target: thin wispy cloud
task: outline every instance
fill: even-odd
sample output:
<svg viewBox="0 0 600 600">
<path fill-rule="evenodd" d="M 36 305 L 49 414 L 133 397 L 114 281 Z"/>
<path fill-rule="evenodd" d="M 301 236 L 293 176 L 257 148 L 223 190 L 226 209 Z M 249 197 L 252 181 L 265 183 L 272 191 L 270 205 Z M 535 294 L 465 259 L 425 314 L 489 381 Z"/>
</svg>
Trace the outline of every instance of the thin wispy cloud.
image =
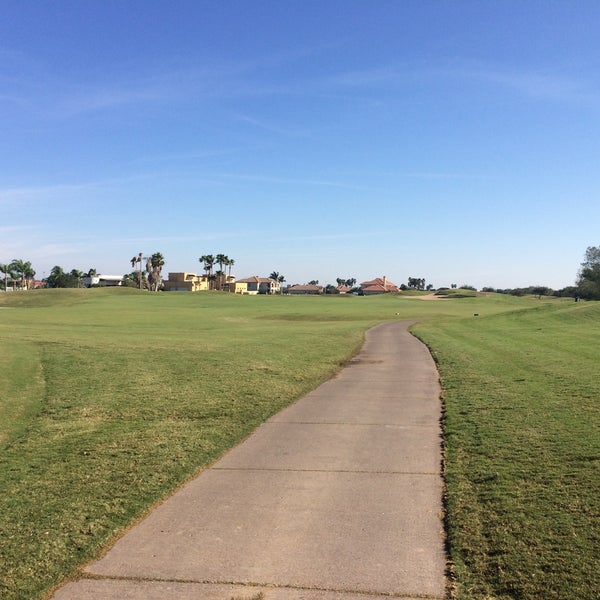
<svg viewBox="0 0 600 600">
<path fill-rule="evenodd" d="M 258 119 L 242 114 L 236 114 L 235 117 L 238 121 L 268 132 L 289 137 L 299 137 L 303 138 L 309 136 L 308 131 L 301 129 L 293 129 L 276 125 L 275 124 Z"/>
<path fill-rule="evenodd" d="M 342 72 L 323 81 L 324 85 L 354 88 L 355 87 L 363 87 L 386 86 L 399 83 L 415 72 L 413 69 L 407 71 L 395 66 L 373 66 L 372 68 Z"/>
<path fill-rule="evenodd" d="M 222 178 L 225 180 L 232 180 L 247 181 L 279 185 L 297 185 L 308 186 L 327 187 L 367 191 L 376 191 L 371 188 L 367 188 L 347 183 L 336 181 L 312 179 L 290 178 L 267 176 L 230 173 L 213 173 L 210 177 Z"/>
<path fill-rule="evenodd" d="M 172 94 L 163 90 L 142 86 L 136 88 L 103 87 L 96 89 L 80 89 L 74 90 L 67 95 L 62 96 L 57 103 L 57 109 L 65 118 L 85 113 L 136 105 L 163 102 L 172 99 Z"/>
<path fill-rule="evenodd" d="M 0 226 L 0 262 L 7 262 L 12 259 L 17 257 L 21 252 L 25 248 L 29 254 L 31 240 L 35 239 L 36 227 L 31 225 L 16 225 L 12 226 Z"/>
<path fill-rule="evenodd" d="M 155 244 L 179 244 L 194 243 L 227 239 L 253 239 L 257 236 L 264 235 L 270 232 L 263 230 L 259 231 L 255 230 L 226 230 L 224 231 L 213 231 L 191 236 L 171 235 L 173 236 L 144 236 L 136 237 L 114 238 L 110 240 L 111 245 L 128 246 L 132 246 Z"/>
<path fill-rule="evenodd" d="M 161 163 L 193 161 L 235 154 L 239 153 L 239 149 L 232 149 L 214 150 L 191 152 L 187 152 L 159 155 L 139 157 L 131 162 L 135 164 L 142 163 Z"/>
<path fill-rule="evenodd" d="M 398 172 L 390 175 L 406 179 L 435 180 L 476 180 L 487 179 L 491 176 L 484 174 L 450 172 Z"/>
<path fill-rule="evenodd" d="M 182 82 L 180 73 L 157 72 L 146 76 L 140 76 L 139 72 L 126 73 L 114 78 L 107 77 L 104 81 L 88 82 L 65 78 L 49 70 L 40 76 L 34 71 L 20 75 L 18 80 L 5 83 L 4 95 L 14 104 L 26 109 L 28 113 L 44 119 L 67 119 L 93 112 L 113 110 L 123 108 L 166 104 L 175 102 L 190 95 L 193 80 L 190 76 Z"/>
<path fill-rule="evenodd" d="M 412 171 L 390 170 L 367 170 L 363 171 L 357 171 L 352 174 L 359 177 L 394 179 L 440 180 L 470 180 L 487 179 L 492 176 L 486 174 L 478 173 L 442 171 Z"/>
<path fill-rule="evenodd" d="M 5 226 L 0 226 L 0 237 L 9 236 L 19 235 L 23 235 L 29 233 L 33 230 L 33 227 L 26 225 L 25 226 L 19 225 L 7 225 L 9 226 L 3 225 Z"/>
<path fill-rule="evenodd" d="M 10 259 L 24 257 L 28 260 L 32 261 L 34 265 L 56 263 L 63 259 L 67 259 L 76 261 L 80 257 L 89 255 L 94 248 L 86 242 L 79 242 L 73 241 L 65 242 L 35 243 L 39 241 L 35 233 L 28 231 L 29 237 L 15 236 L 9 238 L 0 243 L 0 255 Z M 38 271 L 38 275 L 43 274 Z"/>
<path fill-rule="evenodd" d="M 296 236 L 289 236 L 280 239 L 289 242 L 299 241 L 301 242 L 312 241 L 327 241 L 350 240 L 356 240 L 357 234 L 353 231 L 351 232 L 330 234 L 332 233 L 320 234 L 316 234 Z M 372 232 L 362 232 L 361 230 L 360 237 L 361 239 L 373 237 L 372 238 L 390 235 L 394 235 L 396 233 L 392 231 L 385 231 Z"/>
<path fill-rule="evenodd" d="M 600 90 L 597 85 L 593 85 L 587 80 L 577 80 L 565 77 L 561 74 L 547 70 L 529 70 L 504 68 L 492 65 L 451 69 L 444 72 L 448 75 L 480 83 L 487 83 L 511 90 L 522 96 L 564 103 L 599 107 L 600 103 Z"/>
<path fill-rule="evenodd" d="M 6 109 L 12 108 L 16 108 L 20 110 L 27 110 L 30 108 L 31 104 L 30 100 L 22 96 L 16 94 L 12 94 L 0 93 L 0 106 L 2 106 Z"/>
<path fill-rule="evenodd" d="M 101 183 L 96 182 L 92 183 L 70 184 L 62 184 L 39 186 L 31 186 L 11 188 L 0 189 L 0 204 L 5 204 L 41 200 L 54 199 L 59 196 L 64 195 L 69 195 L 74 192 L 79 192 L 90 189 L 94 187 L 98 187 Z"/>
<path fill-rule="evenodd" d="M 208 61 L 204 64 L 191 64 L 185 60 L 171 60 L 143 66 L 133 64 L 122 67 L 116 72 L 104 75 L 104 81 L 96 79 L 93 83 L 75 78 L 68 78 L 43 64 L 22 62 L 24 66 L 17 74 L 0 73 L 5 88 L 0 97 L 41 117 L 60 119 L 70 118 L 92 112 L 105 111 L 134 106 L 169 105 L 183 104 L 191 102 L 279 95 L 285 94 L 304 95 L 314 92 L 319 86 L 308 80 L 303 82 L 297 78 L 281 80 L 275 72 L 300 60 L 306 60 L 324 51 L 325 47 L 307 47 L 292 51 L 254 58 L 241 58 L 235 61 Z M 257 121 L 255 125 L 267 128 L 272 126 Z M 272 131 L 286 131 L 275 126 Z"/>
<path fill-rule="evenodd" d="M 323 85 L 335 88 L 378 89 L 393 89 L 399 85 L 413 84 L 433 86 L 445 86 L 449 79 L 462 80 L 480 85 L 485 84 L 495 85 L 522 96 L 571 104 L 585 105 L 598 107 L 600 103 L 600 89 L 598 85 L 582 77 L 578 79 L 564 76 L 562 72 L 548 68 L 535 70 L 477 62 L 456 60 L 451 64 L 440 64 L 436 66 L 430 62 L 392 65 L 375 65 L 371 68 L 340 73 L 322 81 Z"/>
<path fill-rule="evenodd" d="M 50 243 L 39 246 L 32 254 L 37 255 L 41 258 L 64 256 L 76 255 L 79 253 L 84 252 L 89 250 L 89 244 L 86 242 L 72 242 L 66 243 L 62 242 L 58 243 Z"/>
<path fill-rule="evenodd" d="M 60 199 L 61 198 L 72 198 L 73 194 L 117 186 L 121 186 L 135 182 L 143 181 L 155 178 L 161 174 L 149 173 L 147 174 L 138 174 L 125 177 L 107 178 L 107 179 L 84 182 L 63 183 L 34 186 L 13 187 L 0 189 L 0 205 L 5 205 L 17 203 L 34 202 L 41 202 Z"/>
</svg>

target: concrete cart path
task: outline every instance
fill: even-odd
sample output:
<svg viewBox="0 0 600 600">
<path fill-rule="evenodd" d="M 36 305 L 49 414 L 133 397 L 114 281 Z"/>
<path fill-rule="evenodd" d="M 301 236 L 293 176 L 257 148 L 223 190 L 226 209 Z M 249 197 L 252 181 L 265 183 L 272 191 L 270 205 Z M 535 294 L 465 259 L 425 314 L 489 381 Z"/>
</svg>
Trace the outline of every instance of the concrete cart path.
<svg viewBox="0 0 600 600">
<path fill-rule="evenodd" d="M 407 322 L 390 322 L 369 330 L 361 352 L 336 376 L 263 424 L 246 440 L 190 482 L 120 539 L 104 558 L 87 566 L 81 579 L 56 591 L 55 600 L 115 599 L 155 600 L 229 599 L 300 600 L 366 600 L 385 597 L 443 599 L 445 595 L 445 557 L 442 512 L 440 405 L 437 370 L 426 347 L 407 332 Z"/>
</svg>

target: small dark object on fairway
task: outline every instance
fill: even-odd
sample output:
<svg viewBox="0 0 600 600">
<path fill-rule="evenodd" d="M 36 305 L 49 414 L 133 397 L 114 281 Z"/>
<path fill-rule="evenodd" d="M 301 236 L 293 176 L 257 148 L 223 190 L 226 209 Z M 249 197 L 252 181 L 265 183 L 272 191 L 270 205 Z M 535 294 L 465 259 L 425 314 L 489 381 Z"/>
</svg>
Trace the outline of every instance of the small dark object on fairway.
<svg viewBox="0 0 600 600">
<path fill-rule="evenodd" d="M 479 313 L 473 313 L 475 314 L 472 316 L 477 317 L 479 316 Z"/>
</svg>

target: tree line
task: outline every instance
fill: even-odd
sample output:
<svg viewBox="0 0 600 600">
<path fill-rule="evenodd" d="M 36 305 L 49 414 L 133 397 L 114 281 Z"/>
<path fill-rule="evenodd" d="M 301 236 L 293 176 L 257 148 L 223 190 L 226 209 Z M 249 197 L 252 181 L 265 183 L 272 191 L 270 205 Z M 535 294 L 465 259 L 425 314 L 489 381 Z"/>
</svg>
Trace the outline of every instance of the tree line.
<svg viewBox="0 0 600 600">
<path fill-rule="evenodd" d="M 198 260 L 203 266 L 209 285 L 209 290 L 218 290 L 229 289 L 227 285 L 228 280 L 231 276 L 231 269 L 235 264 L 235 260 L 222 253 L 215 254 L 210 254 L 202 255 Z M 217 264 L 219 267 L 215 272 L 214 268 Z"/>
<path fill-rule="evenodd" d="M 84 287 L 84 279 L 96 274 L 96 269 L 90 269 L 86 272 L 77 269 L 73 269 L 69 272 L 65 272 L 62 267 L 57 265 L 52 268 L 49 276 L 45 280 L 46 287 L 53 288 L 71 288 Z"/>
<path fill-rule="evenodd" d="M 141 252 L 130 260 L 132 266 L 135 270 L 131 273 L 123 275 L 122 285 L 157 291 L 162 287 L 162 268 L 165 263 L 164 257 L 159 251 L 145 258 Z M 5 292 L 9 289 L 16 290 L 28 290 L 34 287 L 36 271 L 32 267 L 31 262 L 16 259 L 8 263 L 0 263 L 0 271 L 4 276 L 2 280 L 2 288 Z M 65 270 L 61 265 L 55 265 L 51 270 L 49 276 L 42 280 L 43 286 L 50 288 L 72 288 L 85 287 L 90 279 L 97 275 L 97 270 L 91 267 L 87 272 L 77 269 Z M 142 269 L 142 261 L 145 261 L 145 273 Z"/>
<path fill-rule="evenodd" d="M 600 300 L 600 246 L 588 246 L 583 261 L 580 265 L 575 285 L 556 290 L 541 285 L 504 289 L 489 287 L 482 288 L 482 292 L 492 292 L 510 294 L 518 296 L 527 295 L 546 296 L 550 295 L 595 300 Z M 162 287 L 162 268 L 165 263 L 164 257 L 159 251 L 146 258 L 141 252 L 130 259 L 133 271 L 123 276 L 123 285 L 156 291 Z M 34 287 L 36 273 L 31 262 L 19 258 L 7 263 L 0 263 L 0 271 L 3 275 L 1 288 L 6 292 L 10 285 L 13 290 L 26 290 Z M 205 254 L 199 258 L 209 282 L 209 289 L 225 289 L 235 261 L 224 254 Z M 43 280 L 45 286 L 53 288 L 83 287 L 85 278 L 91 278 L 97 274 L 96 269 L 90 269 L 86 272 L 76 269 L 66 271 L 60 266 L 56 265 L 52 269 L 49 276 Z M 330 284 L 325 289 L 326 293 L 337 293 L 339 287 L 345 287 L 355 290 L 356 279 L 337 277 L 337 287 Z M 400 289 L 432 289 L 431 285 L 425 286 L 425 278 L 408 277 L 408 285 L 402 284 Z M 277 271 L 273 271 L 269 276 L 281 284 L 286 278 Z M 471 286 L 464 285 L 460 287 L 475 289 Z M 319 284 L 316 279 L 309 283 Z M 220 266 L 215 272 L 215 265 Z"/>
<path fill-rule="evenodd" d="M 543 296 L 566 297 L 589 300 L 600 300 L 600 247 L 591 246 L 586 249 L 584 260 L 580 265 L 575 285 L 556 290 L 546 286 L 538 285 L 504 289 L 489 287 L 482 288 L 482 292 L 493 292 L 517 296 L 534 295 L 540 298 Z"/>
<path fill-rule="evenodd" d="M 600 300 L 600 247 L 589 246 L 586 250 L 584 261 L 581 263 L 577 283 L 577 293 L 581 298 Z"/>
<path fill-rule="evenodd" d="M 15 290 L 15 286 L 20 289 L 29 289 L 34 284 L 36 271 L 34 270 L 30 261 L 25 261 L 21 259 L 14 259 L 9 263 L 4 263 L 0 264 L 0 271 L 4 274 L 3 283 L 4 292 L 8 289 L 9 282 Z"/>
</svg>

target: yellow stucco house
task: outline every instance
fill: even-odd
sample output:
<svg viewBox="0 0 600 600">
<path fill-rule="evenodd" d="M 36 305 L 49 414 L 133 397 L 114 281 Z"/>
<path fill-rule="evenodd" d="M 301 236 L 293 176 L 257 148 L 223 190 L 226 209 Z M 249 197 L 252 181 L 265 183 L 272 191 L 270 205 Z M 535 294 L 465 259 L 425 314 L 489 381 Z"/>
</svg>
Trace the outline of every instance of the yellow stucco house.
<svg viewBox="0 0 600 600">
<path fill-rule="evenodd" d="M 164 287 L 165 291 L 190 291 L 194 292 L 220 289 L 223 291 L 235 291 L 235 277 L 230 275 L 213 276 L 213 280 L 206 274 L 200 275 L 189 272 L 168 273 L 168 279 L 164 281 Z"/>
<path fill-rule="evenodd" d="M 245 279 L 239 280 L 234 284 L 235 288 L 235 293 L 240 294 L 258 295 L 259 294 L 276 294 L 280 293 L 280 283 L 270 278 L 265 278 L 257 276 L 253 276 Z"/>
</svg>

